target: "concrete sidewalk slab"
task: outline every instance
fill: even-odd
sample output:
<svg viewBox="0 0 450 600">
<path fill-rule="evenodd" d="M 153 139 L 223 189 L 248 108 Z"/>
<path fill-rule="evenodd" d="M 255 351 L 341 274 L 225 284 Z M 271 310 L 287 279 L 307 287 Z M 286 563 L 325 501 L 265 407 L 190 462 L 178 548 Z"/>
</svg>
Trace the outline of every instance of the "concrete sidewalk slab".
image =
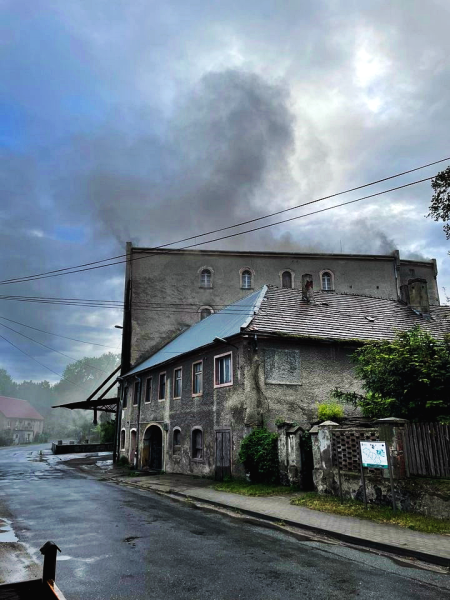
<svg viewBox="0 0 450 600">
<path fill-rule="evenodd" d="M 114 479 L 114 481 L 142 489 L 163 493 L 171 493 L 218 506 L 239 511 L 250 516 L 275 522 L 280 522 L 339 539 L 348 543 L 364 546 L 400 555 L 413 557 L 429 563 L 450 567 L 450 535 L 428 534 L 414 531 L 394 525 L 376 523 L 360 519 L 321 512 L 289 504 L 292 496 L 251 497 L 213 490 L 211 480 L 197 479 L 181 475 L 162 475 L 147 478 L 123 477 Z"/>
</svg>

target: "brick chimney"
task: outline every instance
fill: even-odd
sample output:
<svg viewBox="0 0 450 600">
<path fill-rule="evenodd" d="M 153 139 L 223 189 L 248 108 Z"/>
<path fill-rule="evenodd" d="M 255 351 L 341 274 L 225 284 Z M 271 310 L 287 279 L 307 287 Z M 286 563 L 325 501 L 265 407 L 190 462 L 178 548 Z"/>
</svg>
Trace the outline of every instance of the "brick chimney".
<svg viewBox="0 0 450 600">
<path fill-rule="evenodd" d="M 430 307 L 426 280 L 421 278 L 409 279 L 407 285 L 402 286 L 402 300 L 406 302 L 414 311 L 425 317 L 430 317 Z"/>
<path fill-rule="evenodd" d="M 310 303 L 314 303 L 313 280 L 312 275 L 308 274 L 304 274 L 302 277 L 302 298 Z"/>
</svg>

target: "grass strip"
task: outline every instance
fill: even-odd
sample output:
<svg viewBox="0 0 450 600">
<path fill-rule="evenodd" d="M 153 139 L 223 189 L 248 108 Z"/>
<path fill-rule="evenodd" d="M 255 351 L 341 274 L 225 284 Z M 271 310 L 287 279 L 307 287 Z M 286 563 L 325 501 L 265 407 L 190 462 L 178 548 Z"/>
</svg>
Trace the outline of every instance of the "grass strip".
<svg viewBox="0 0 450 600">
<path fill-rule="evenodd" d="M 290 494 L 294 492 L 298 492 L 298 488 L 294 487 L 276 485 L 253 483 L 237 480 L 223 482 L 217 483 L 212 486 L 214 490 L 228 492 L 242 495 L 255 497 L 258 496 L 269 496 Z"/>
<path fill-rule="evenodd" d="M 290 504 L 309 508 L 313 510 L 345 516 L 355 517 L 381 523 L 395 524 L 412 530 L 427 533 L 450 534 L 450 519 L 443 519 L 443 520 L 414 513 L 401 511 L 394 511 L 391 507 L 369 504 L 366 510 L 363 503 L 353 500 L 344 500 L 341 505 L 339 498 L 329 495 L 320 495 L 314 492 L 308 492 L 292 499 Z"/>
</svg>

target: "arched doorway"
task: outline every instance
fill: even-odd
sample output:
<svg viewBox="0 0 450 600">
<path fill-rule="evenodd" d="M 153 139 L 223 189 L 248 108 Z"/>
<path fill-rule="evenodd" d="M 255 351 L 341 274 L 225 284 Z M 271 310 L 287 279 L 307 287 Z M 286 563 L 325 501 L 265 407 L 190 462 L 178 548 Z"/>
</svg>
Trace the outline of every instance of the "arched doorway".
<svg viewBox="0 0 450 600">
<path fill-rule="evenodd" d="M 129 459 L 130 465 L 131 465 L 135 467 L 136 449 L 137 438 L 136 434 L 136 430 L 131 430 L 130 435 L 130 450 Z"/>
<path fill-rule="evenodd" d="M 142 464 L 143 467 L 148 467 L 155 470 L 162 470 L 162 432 L 161 428 L 155 425 L 151 425 L 145 432 L 143 443 Z"/>
</svg>

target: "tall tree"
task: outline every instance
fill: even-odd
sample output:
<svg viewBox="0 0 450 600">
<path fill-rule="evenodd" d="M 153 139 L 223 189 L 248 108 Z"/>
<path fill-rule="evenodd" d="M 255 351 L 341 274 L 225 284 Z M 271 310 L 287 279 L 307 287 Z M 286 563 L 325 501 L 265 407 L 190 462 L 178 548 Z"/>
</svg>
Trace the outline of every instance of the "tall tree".
<svg viewBox="0 0 450 600">
<path fill-rule="evenodd" d="M 442 221 L 445 223 L 443 227 L 447 239 L 450 239 L 450 166 L 438 173 L 431 184 L 434 191 L 429 209 L 430 211 L 428 216 L 430 216 L 436 221 Z"/>
<path fill-rule="evenodd" d="M 0 369 L 0 395 L 12 397 L 16 397 L 17 393 L 17 385 L 12 379 L 8 372 L 4 369 Z"/>
</svg>

